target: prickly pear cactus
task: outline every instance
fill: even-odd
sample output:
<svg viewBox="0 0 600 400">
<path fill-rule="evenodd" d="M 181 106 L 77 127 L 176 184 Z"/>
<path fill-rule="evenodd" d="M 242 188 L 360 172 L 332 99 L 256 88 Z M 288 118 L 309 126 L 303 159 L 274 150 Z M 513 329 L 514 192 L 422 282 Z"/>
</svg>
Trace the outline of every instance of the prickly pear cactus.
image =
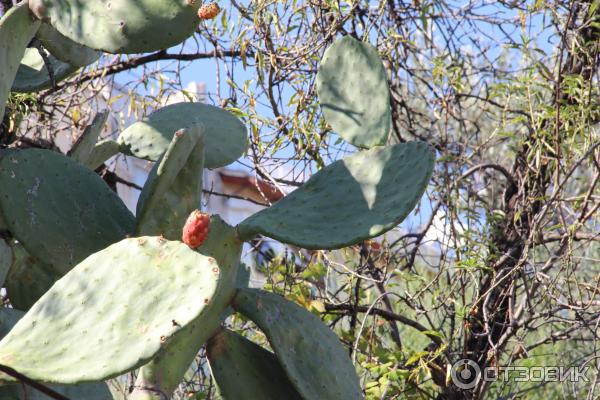
<svg viewBox="0 0 600 400">
<path fill-rule="evenodd" d="M 97 142 L 94 147 L 91 151 L 88 158 L 84 161 L 84 165 L 90 169 L 95 170 L 102 165 L 108 160 L 115 155 L 119 154 L 120 148 L 119 144 L 115 141 L 111 139 L 105 139 Z"/>
<path fill-rule="evenodd" d="M 13 251 L 9 245 L 4 239 L 0 238 L 0 285 L 4 285 L 5 280 L 13 261 Z"/>
<path fill-rule="evenodd" d="M 88 164 L 98 141 L 99 136 L 108 117 L 108 112 L 104 111 L 97 114 L 93 119 L 90 125 L 87 126 L 81 136 L 71 149 L 69 153 L 69 156 L 84 165 Z"/>
<path fill-rule="evenodd" d="M 69 399 L 102 400 L 112 400 L 113 398 L 107 385 L 103 382 L 94 382 L 92 383 L 86 383 L 75 385 L 46 385 L 50 388 Z M 17 384 L 13 384 L 0 387 L 0 399 L 5 400 L 51 400 L 50 397 L 37 390 L 33 389 L 28 386 Z"/>
<path fill-rule="evenodd" d="M 7 308 L 0 308 L 0 339 L 7 335 L 11 331 L 14 326 L 24 314 L 24 312 L 18 310 Z"/>
<path fill-rule="evenodd" d="M 99 176 L 69 158 L 48 150 L 28 149 L 11 152 L 0 159 L 0 212 L 4 217 L 11 233 L 22 242 L 29 252 L 63 274 L 90 254 L 122 239 L 133 232 L 135 219 L 116 194 L 108 188 Z"/>
<path fill-rule="evenodd" d="M 258 233 L 309 249 L 332 249 L 344 247 L 384 233 L 402 221 L 416 205 L 425 190 L 433 169 L 433 154 L 425 143 L 412 142 L 385 147 L 378 147 L 357 153 L 331 164 L 314 175 L 302 186 L 272 206 L 253 215 L 241 223 L 238 228 L 242 238 L 249 239 Z"/>
<path fill-rule="evenodd" d="M 26 47 L 37 31 L 40 25 L 40 21 L 35 20 L 28 7 L 28 2 L 25 1 L 10 9 L 5 15 L 0 18 L 0 120 L 3 118 L 6 104 L 10 93 L 12 84 L 14 80 Z"/>
<path fill-rule="evenodd" d="M 198 125 L 203 127 L 205 155 L 205 168 L 215 168 L 224 166 L 233 162 L 243 154 L 247 146 L 246 129 L 239 119 L 229 112 L 214 106 L 198 103 L 177 103 L 160 109 L 138 122 L 133 124 L 121 133 L 118 140 L 122 147 L 122 153 L 153 161 L 158 160 L 167 149 L 175 132 L 180 129 Z"/>
<path fill-rule="evenodd" d="M 324 325 L 318 317 L 297 305 L 276 295 L 254 289 L 240 289 L 233 301 L 233 307 L 256 323 L 266 335 L 290 381 L 303 397 L 309 399 L 356 399 L 363 398 L 357 375 L 346 351 L 335 334 Z"/>
<path fill-rule="evenodd" d="M 110 53 L 139 53 L 165 49 L 180 43 L 194 33 L 199 21 L 196 14 L 199 7 L 199 1 L 185 0 L 122 0 L 100 1 L 58 0 L 31 0 L 30 8 L 39 19 L 49 22 L 58 32 L 75 42 L 93 49 L 101 50 Z"/>
<path fill-rule="evenodd" d="M 316 81 L 324 116 L 337 134 L 359 147 L 370 148 L 328 165 L 285 198 L 232 228 L 217 215 L 193 214 L 188 225 L 183 225 L 191 212 L 200 207 L 203 169 L 225 166 L 244 154 L 247 145 L 246 128 L 232 113 L 201 103 L 180 103 L 160 109 L 123 131 L 117 140 L 96 141 L 108 115 L 99 113 L 67 156 L 46 150 L 4 150 L 0 151 L 0 276 L 13 307 L 29 310 L 25 313 L 0 307 L 0 333 L 7 333 L 0 343 L 0 363 L 40 382 L 72 386 L 55 388 L 71 398 L 109 399 L 103 380 L 140 368 L 130 400 L 169 399 L 202 346 L 206 345 L 213 375 L 224 399 L 362 399 L 357 373 L 339 339 L 314 315 L 286 299 L 260 290 L 248 289 L 249 274 L 240 261 L 243 243 L 259 234 L 309 249 L 335 249 L 383 234 L 401 222 L 419 202 L 433 170 L 434 155 L 424 143 L 403 143 L 385 147 L 391 126 L 385 72 L 374 48 L 346 37 L 327 50 Z M 15 7 L 0 19 L 0 118 L 11 87 L 38 90 L 49 84 L 41 68 L 30 76 L 25 69 L 14 84 L 17 67 L 29 68 L 25 51 L 34 34 L 53 55 L 49 60 L 75 68 L 94 62 L 101 50 L 109 52 L 138 52 L 162 49 L 178 43 L 195 31 L 199 2 L 187 0 L 115 0 L 111 1 L 31 0 Z M 92 171 L 118 152 L 156 162 L 141 193 L 135 218 L 113 191 Z M 232 332 L 220 328 L 223 321 L 236 311 L 257 324 L 267 337 L 273 353 Z M 0 398 L 38 398 L 30 388 L 0 385 Z M 0 383 L 16 382 L 13 376 L 0 375 Z M 365 81 L 360 85 L 347 85 L 358 77 Z M 49 25 L 41 26 L 29 10 Z"/>
<path fill-rule="evenodd" d="M 18 243 L 13 240 L 10 245 L 13 257 L 11 265 L 5 281 L 5 286 L 12 305 L 19 310 L 29 310 L 34 303 L 62 276 L 49 265 L 44 263 L 27 252 L 22 244 Z"/>
<path fill-rule="evenodd" d="M 0 364 L 8 366 L 33 379 L 51 383 L 73 384 L 110 378 L 143 364 L 152 358 L 172 340 L 188 325 L 196 320 L 215 297 L 221 277 L 221 270 L 214 258 L 203 256 L 180 242 L 172 242 L 159 237 L 138 237 L 124 240 L 90 256 L 57 282 L 27 313 L 0 343 Z"/>
<path fill-rule="evenodd" d="M 220 392 L 225 399 L 268 400 L 284 399 L 297 400 L 303 399 L 291 383 L 274 354 L 238 334 L 226 329 L 222 329 L 207 342 L 206 349 L 212 375 L 218 383 Z"/>
<path fill-rule="evenodd" d="M 52 81 L 44 61 L 37 48 L 27 48 L 18 68 L 11 90 L 15 92 L 34 92 L 46 89 L 52 87 Z M 73 74 L 78 68 L 63 62 L 55 58 L 52 54 L 48 54 L 47 58 L 53 73 L 55 83 L 57 83 Z"/>
<path fill-rule="evenodd" d="M 210 217 L 209 215 L 198 210 L 196 210 L 191 213 L 183 227 L 182 239 L 185 244 L 194 249 L 200 246 L 206 239 L 208 235 L 210 226 Z"/>
<path fill-rule="evenodd" d="M 153 361 L 141 368 L 133 395 L 134 400 L 160 400 L 163 395 L 169 396 L 179 383 L 200 349 L 218 328 L 223 318 L 223 314 L 235 294 L 240 257 L 243 243 L 238 238 L 234 229 L 217 216 L 213 216 L 210 223 L 211 229 L 205 242 L 195 251 L 215 259 L 221 268 L 222 276 L 220 287 L 215 296 L 208 304 L 206 310 L 195 324 L 189 324 Z"/>
<path fill-rule="evenodd" d="M 76 385 L 51 385 L 50 388 L 62 395 L 71 399 L 100 400 L 108 400 L 113 399 L 106 384 L 102 382 L 95 382 Z M 24 385 L 14 383 L 0 386 L 0 399 L 7 400 L 48 400 L 51 398 L 36 390 Z M 8 308 L 0 308 L 0 340 L 10 332 L 16 324 L 23 316 L 24 312 Z M 0 379 L 6 379 L 6 375 L 0 374 Z"/>
<path fill-rule="evenodd" d="M 66 37 L 46 23 L 42 23 L 36 35 L 42 45 L 46 49 L 55 57 L 63 62 L 76 67 L 83 67 L 93 63 L 100 57 L 101 53 L 88 47 L 76 43 Z"/>
<path fill-rule="evenodd" d="M 385 70 L 375 48 L 368 44 L 347 36 L 337 41 L 326 50 L 318 70 L 316 81 L 316 85 L 321 108 L 328 123 L 332 126 L 333 130 L 348 142 L 360 147 L 371 147 L 385 144 L 391 130 L 391 114 L 389 90 Z"/>
<path fill-rule="evenodd" d="M 140 195 L 137 207 L 136 235 L 156 235 L 161 234 L 169 239 L 175 240 L 181 238 L 181 230 L 187 217 L 200 204 L 202 189 L 202 174 L 204 163 L 204 141 L 203 130 L 201 126 L 195 126 L 190 128 L 178 130 L 173 137 L 170 146 L 151 171 Z"/>
</svg>

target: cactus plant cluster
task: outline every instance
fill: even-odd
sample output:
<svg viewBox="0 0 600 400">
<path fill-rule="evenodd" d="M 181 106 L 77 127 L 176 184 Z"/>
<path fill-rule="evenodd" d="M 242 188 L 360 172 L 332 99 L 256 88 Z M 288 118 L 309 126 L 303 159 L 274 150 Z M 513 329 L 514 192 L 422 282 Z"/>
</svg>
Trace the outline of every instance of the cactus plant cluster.
<svg viewBox="0 0 600 400">
<path fill-rule="evenodd" d="M 240 260 L 243 243 L 261 235 L 310 249 L 337 249 L 382 234 L 402 221 L 419 201 L 432 172 L 434 156 L 424 143 L 405 143 L 387 146 L 391 120 L 385 72 L 374 48 L 347 36 L 332 45 L 319 68 L 317 88 L 327 121 L 338 135 L 365 149 L 325 167 L 288 196 L 233 227 L 216 215 L 199 214 L 202 169 L 227 165 L 244 154 L 248 134 L 242 122 L 224 109 L 198 103 L 181 103 L 162 108 L 123 131 L 116 140 L 97 141 L 107 114 L 98 114 L 68 155 L 40 149 L 0 149 L 0 278 L 14 309 L 0 308 L 0 364 L 74 399 L 111 399 L 104 381 L 139 368 L 135 389 L 128 395 L 133 399 L 169 398 L 202 346 L 206 347 L 211 370 L 224 399 L 357 399 L 363 397 L 355 369 L 339 339 L 314 314 L 279 296 L 247 287 L 247 273 Z M 47 86 L 47 74 L 29 72 L 35 63 L 27 46 L 35 36 L 52 57 L 48 59 L 71 70 L 93 62 L 102 51 L 127 53 L 159 50 L 178 43 L 194 32 L 200 2 L 187 0 L 116 0 L 112 1 L 30 0 L 11 9 L 0 21 L 0 116 L 11 90 L 39 90 Z M 118 197 L 92 170 L 118 152 L 156 162 L 141 193 L 134 217 Z M 235 311 L 255 322 L 268 338 L 272 352 L 221 326 L 225 319 Z M 0 398 L 39 398 L 35 389 L 17 384 L 14 374 L 0 374 Z M 353 77 L 363 77 L 362 85 L 349 84 Z M 203 236 L 188 246 L 190 236 Z M 183 227 L 189 215 L 192 226 Z"/>
</svg>

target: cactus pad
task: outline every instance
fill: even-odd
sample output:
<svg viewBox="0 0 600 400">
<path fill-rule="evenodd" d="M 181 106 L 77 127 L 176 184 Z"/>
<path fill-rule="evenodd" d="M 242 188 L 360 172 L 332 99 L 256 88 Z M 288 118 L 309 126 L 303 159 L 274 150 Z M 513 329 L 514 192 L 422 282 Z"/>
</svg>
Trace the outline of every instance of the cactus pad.
<svg viewBox="0 0 600 400">
<path fill-rule="evenodd" d="M 112 397 L 108 388 L 105 383 L 101 382 L 69 386 L 61 385 L 50 385 L 50 387 L 59 393 L 71 399 L 100 400 L 111 400 Z M 15 383 L 16 384 L 0 386 L 0 399 L 7 400 L 50 400 L 50 398 L 42 393 L 28 386 Z M 18 310 L 7 308 L 0 308 L 0 339 L 7 335 L 8 333 L 25 313 Z M 0 379 L 8 379 L 12 381 L 12 377 L 2 374 Z"/>
<path fill-rule="evenodd" d="M 109 115 L 107 111 L 97 113 L 89 126 L 87 126 L 78 140 L 73 146 L 69 154 L 70 157 L 80 162 L 81 164 L 86 165 L 90 158 L 97 142 L 104 125 Z"/>
<path fill-rule="evenodd" d="M 277 357 L 295 388 L 304 398 L 330 400 L 363 398 L 357 374 L 347 352 L 337 337 L 318 317 L 294 303 L 274 294 L 254 289 L 239 289 L 233 301 L 233 308 L 255 322 L 266 335 Z"/>
<path fill-rule="evenodd" d="M 274 354 L 236 333 L 228 330 L 221 330 L 208 341 L 206 348 L 212 374 L 224 399 L 229 400 L 243 399 L 248 400 L 278 400 L 283 399 L 298 400 L 302 399 L 290 382 Z"/>
<path fill-rule="evenodd" d="M 6 277 L 11 266 L 13 261 L 13 252 L 10 246 L 5 240 L 0 237 L 0 287 L 3 287 Z"/>
<path fill-rule="evenodd" d="M 194 324 L 217 294 L 222 273 L 214 258 L 201 255 L 179 242 L 172 242 L 156 236 L 126 239 L 88 257 L 62 278 L 35 304 L 0 343 L 0 363 L 15 369 L 33 379 L 51 383 L 69 384 L 108 379 L 137 367 L 151 359 L 172 340 L 190 323 Z"/>
<path fill-rule="evenodd" d="M 306 183 L 276 204 L 253 215 L 241 223 L 238 228 L 241 237 L 246 241 L 259 233 L 287 243 L 310 249 L 334 249 L 354 244 L 366 239 L 380 235 L 399 224 L 415 206 L 423 194 L 432 173 L 434 160 L 433 155 L 425 143 L 412 142 L 388 147 L 379 147 L 357 153 L 333 163 L 312 176 Z"/>
<path fill-rule="evenodd" d="M 90 154 L 88 160 L 83 164 L 92 170 L 95 170 L 102 165 L 109 159 L 119 153 L 120 149 L 119 144 L 115 141 L 111 139 L 105 139 L 100 141 L 95 145 Z"/>
<path fill-rule="evenodd" d="M 161 235 L 171 240 L 181 240 L 182 229 L 188 215 L 200 205 L 202 189 L 202 174 L 204 162 L 202 126 L 196 126 L 178 131 L 173 137 L 170 145 L 160 161 L 156 163 L 150 173 L 139 198 L 136 212 L 137 218 L 136 235 Z"/>
<path fill-rule="evenodd" d="M 50 265 L 58 272 L 64 273 L 90 254 L 122 239 L 133 231 L 135 219 L 116 194 L 93 172 L 76 162 L 58 153 L 39 149 L 28 149 L 9 153 L 0 159 L 0 208 L 12 233 L 32 255 Z"/>
<path fill-rule="evenodd" d="M 67 64 L 77 67 L 83 67 L 92 64 L 100 57 L 101 53 L 88 47 L 76 43 L 66 37 L 46 23 L 42 23 L 36 35 L 43 47 L 49 51 L 53 56 Z"/>
<path fill-rule="evenodd" d="M 11 90 L 17 92 L 34 92 L 50 88 L 53 85 L 51 79 L 42 57 L 36 48 L 28 48 L 25 52 L 19 67 L 14 81 Z M 61 61 L 50 54 L 46 57 L 52 69 L 56 83 L 62 80 L 65 79 L 75 72 L 78 68 Z"/>
<path fill-rule="evenodd" d="M 0 310 L 0 339 L 4 337 L 11 331 L 14 326 L 25 313 L 23 311 L 15 310 L 16 309 L 2 307 Z"/>
<path fill-rule="evenodd" d="M 322 61 L 318 69 L 316 84 L 319 100 L 325 119 L 332 127 L 335 132 L 347 141 L 357 146 L 369 148 L 378 145 L 385 144 L 391 129 L 391 115 L 389 90 L 385 70 L 375 48 L 368 44 L 347 36 L 338 40 L 325 51 Z"/>
<path fill-rule="evenodd" d="M 17 310 L 5 307 L 0 307 L 0 340 L 5 336 L 11 331 L 14 326 L 24 314 L 24 312 Z M 4 385 L 6 383 L 13 383 L 17 381 L 14 378 L 0 371 L 0 385 Z M 2 391 L 0 391 L 0 399 L 15 399 L 10 397 L 4 396 Z M 3 386 L 0 386 L 0 390 L 1 390 Z"/>
<path fill-rule="evenodd" d="M 26 311 L 62 276 L 51 268 L 52 267 L 31 256 L 20 243 L 13 242 L 11 245 L 14 260 L 7 276 L 5 285 L 11 304 L 17 309 Z"/>
<path fill-rule="evenodd" d="M 236 279 L 242 247 L 242 243 L 237 237 L 234 229 L 223 221 L 218 215 L 211 217 L 211 229 L 207 239 L 200 248 L 196 249 L 198 253 L 215 258 L 221 269 L 222 273 L 218 288 L 215 295 L 206 308 L 196 321 L 182 330 L 181 334 L 175 337 L 172 342 L 149 363 L 141 368 L 136 383 L 137 388 L 132 399 L 162 399 L 160 392 L 169 396 L 181 381 L 201 347 L 213 334 L 220 325 L 223 314 L 235 292 Z"/>
<path fill-rule="evenodd" d="M 246 149 L 247 145 L 246 129 L 239 119 L 229 112 L 217 107 L 200 103 L 177 103 L 160 109 L 142 120 L 133 124 L 123 131 L 117 140 L 122 146 L 123 153 L 152 161 L 158 160 L 165 151 L 169 145 L 174 133 L 180 129 L 199 124 L 203 125 L 204 129 L 205 163 L 205 168 L 216 168 L 230 164 L 242 155 Z"/>
<path fill-rule="evenodd" d="M 0 231 L 8 231 L 8 225 L 6 223 L 4 218 L 1 214 L 1 209 L 0 211 Z M 1 154 L 1 150 L 0 152 Z"/>
<path fill-rule="evenodd" d="M 11 88 L 24 53 L 27 46 L 37 31 L 40 25 L 40 21 L 36 21 L 30 12 L 28 6 L 28 2 L 24 1 L 8 10 L 8 12 L 0 18 L 0 120 L 2 120 L 5 110 L 6 103 L 10 94 Z"/>
<path fill-rule="evenodd" d="M 194 33 L 199 21 L 196 13 L 199 7 L 199 2 L 186 0 L 122 0 L 100 1 L 62 0 L 31 0 L 30 8 L 40 19 L 47 21 L 62 34 L 74 41 L 93 49 L 114 53 L 139 53 L 166 49 L 180 43 Z"/>
<path fill-rule="evenodd" d="M 68 399 L 101 400 L 112 400 L 113 398 L 107 385 L 103 382 L 96 382 L 92 383 L 87 383 L 76 385 L 46 385 L 56 392 L 64 396 Z M 26 385 L 14 384 L 0 387 L 0 400 L 53 400 L 41 392 L 34 389 Z"/>
</svg>

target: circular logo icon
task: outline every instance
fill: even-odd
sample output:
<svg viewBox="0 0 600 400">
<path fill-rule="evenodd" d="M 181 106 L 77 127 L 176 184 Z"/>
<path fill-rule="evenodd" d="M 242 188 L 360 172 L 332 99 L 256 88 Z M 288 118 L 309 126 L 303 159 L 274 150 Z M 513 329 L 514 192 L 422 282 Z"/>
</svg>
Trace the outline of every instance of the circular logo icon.
<svg viewBox="0 0 600 400">
<path fill-rule="evenodd" d="M 458 387 L 465 390 L 474 388 L 477 384 L 481 376 L 481 372 L 480 368 L 476 362 L 472 360 L 466 359 L 461 359 L 452 365 L 451 372 L 451 377 L 454 384 Z"/>
</svg>

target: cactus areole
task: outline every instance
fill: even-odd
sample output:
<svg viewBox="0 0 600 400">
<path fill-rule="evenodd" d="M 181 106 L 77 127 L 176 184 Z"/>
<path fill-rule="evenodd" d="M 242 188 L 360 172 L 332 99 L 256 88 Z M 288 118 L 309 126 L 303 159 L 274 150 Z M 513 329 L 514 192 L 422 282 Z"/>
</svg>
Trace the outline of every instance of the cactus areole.
<svg viewBox="0 0 600 400">
<path fill-rule="evenodd" d="M 183 228 L 183 235 L 182 241 L 190 247 L 194 249 L 200 246 L 204 242 L 208 235 L 210 222 L 210 217 L 209 215 L 198 210 L 194 210 L 187 219 Z"/>
</svg>

